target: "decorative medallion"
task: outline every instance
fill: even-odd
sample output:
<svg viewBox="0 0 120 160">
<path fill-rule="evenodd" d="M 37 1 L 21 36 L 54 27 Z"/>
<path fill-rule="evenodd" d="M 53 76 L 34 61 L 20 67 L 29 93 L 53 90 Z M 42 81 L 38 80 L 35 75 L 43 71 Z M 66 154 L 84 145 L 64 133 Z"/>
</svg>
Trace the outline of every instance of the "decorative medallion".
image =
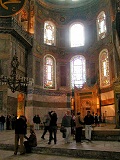
<svg viewBox="0 0 120 160">
<path fill-rule="evenodd" d="M 60 50 L 59 52 L 60 56 L 65 56 L 66 54 L 65 50 Z"/>
<path fill-rule="evenodd" d="M 12 16 L 16 14 L 18 14 L 18 11 L 19 13 L 21 9 L 22 9 L 24 5 L 26 0 L 0 0 L 0 17 L 8 17 Z"/>
<path fill-rule="evenodd" d="M 41 50 L 41 48 L 39 44 L 36 45 L 36 49 L 39 53 Z"/>
<path fill-rule="evenodd" d="M 60 21 L 63 22 L 65 22 L 65 17 L 60 17 Z"/>
</svg>

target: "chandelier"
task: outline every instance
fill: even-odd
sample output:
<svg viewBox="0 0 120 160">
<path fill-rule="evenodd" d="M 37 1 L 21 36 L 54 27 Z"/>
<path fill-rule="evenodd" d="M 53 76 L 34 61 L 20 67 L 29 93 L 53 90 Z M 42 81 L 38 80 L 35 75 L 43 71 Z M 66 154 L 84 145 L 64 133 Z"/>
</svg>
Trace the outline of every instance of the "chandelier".
<svg viewBox="0 0 120 160">
<path fill-rule="evenodd" d="M 11 62 L 11 75 L 9 77 L 2 75 L 1 74 L 0 81 L 0 85 L 8 85 L 8 86 L 11 90 L 13 93 L 19 89 L 19 88 L 24 87 L 24 88 L 28 86 L 29 82 L 30 82 L 28 77 L 22 77 L 16 74 L 16 72 L 18 68 L 19 64 L 18 57 L 16 56 L 16 52 Z"/>
</svg>

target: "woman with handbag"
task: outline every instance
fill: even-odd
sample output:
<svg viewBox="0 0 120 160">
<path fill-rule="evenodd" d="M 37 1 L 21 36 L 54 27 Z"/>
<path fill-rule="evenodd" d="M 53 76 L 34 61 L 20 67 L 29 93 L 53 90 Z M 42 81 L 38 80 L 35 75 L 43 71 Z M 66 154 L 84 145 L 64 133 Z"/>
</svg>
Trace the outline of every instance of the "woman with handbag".
<svg viewBox="0 0 120 160">
<path fill-rule="evenodd" d="M 71 129 L 71 125 L 72 119 L 71 115 L 70 110 L 67 110 L 67 112 L 62 119 L 62 121 L 61 126 L 62 126 L 66 129 L 65 136 L 65 143 L 70 143 Z"/>
</svg>

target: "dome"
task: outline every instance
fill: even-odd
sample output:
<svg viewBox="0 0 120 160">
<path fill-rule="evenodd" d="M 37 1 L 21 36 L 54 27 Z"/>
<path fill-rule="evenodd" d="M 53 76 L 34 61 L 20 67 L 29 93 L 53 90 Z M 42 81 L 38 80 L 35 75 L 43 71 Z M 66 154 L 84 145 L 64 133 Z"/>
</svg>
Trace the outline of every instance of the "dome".
<svg viewBox="0 0 120 160">
<path fill-rule="evenodd" d="M 90 6 L 95 4 L 98 3 L 99 0 L 39 0 L 40 4 L 47 8 L 52 9 L 66 9 L 70 8 L 85 7 L 90 7 Z"/>
</svg>

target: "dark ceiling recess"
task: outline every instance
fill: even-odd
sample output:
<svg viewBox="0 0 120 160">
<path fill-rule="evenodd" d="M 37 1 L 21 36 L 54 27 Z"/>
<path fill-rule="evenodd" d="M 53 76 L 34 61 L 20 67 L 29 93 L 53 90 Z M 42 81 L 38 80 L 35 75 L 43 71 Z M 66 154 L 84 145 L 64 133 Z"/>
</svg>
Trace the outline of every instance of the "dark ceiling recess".
<svg viewBox="0 0 120 160">
<path fill-rule="evenodd" d="M 99 1 L 104 1 L 102 0 L 39 0 L 40 4 L 44 6 L 45 7 L 49 8 L 50 9 L 62 9 L 75 8 L 80 7 L 84 7 L 88 8 L 86 7 L 92 7 L 90 6 L 98 4 L 99 6 Z"/>
<path fill-rule="evenodd" d="M 120 39 L 120 13 L 119 11 L 116 15 L 116 29 L 119 37 Z"/>
<path fill-rule="evenodd" d="M 118 2 L 116 6 L 116 12 L 117 10 L 116 15 L 116 29 L 119 37 L 120 39 L 120 0 L 118 0 Z"/>
</svg>

